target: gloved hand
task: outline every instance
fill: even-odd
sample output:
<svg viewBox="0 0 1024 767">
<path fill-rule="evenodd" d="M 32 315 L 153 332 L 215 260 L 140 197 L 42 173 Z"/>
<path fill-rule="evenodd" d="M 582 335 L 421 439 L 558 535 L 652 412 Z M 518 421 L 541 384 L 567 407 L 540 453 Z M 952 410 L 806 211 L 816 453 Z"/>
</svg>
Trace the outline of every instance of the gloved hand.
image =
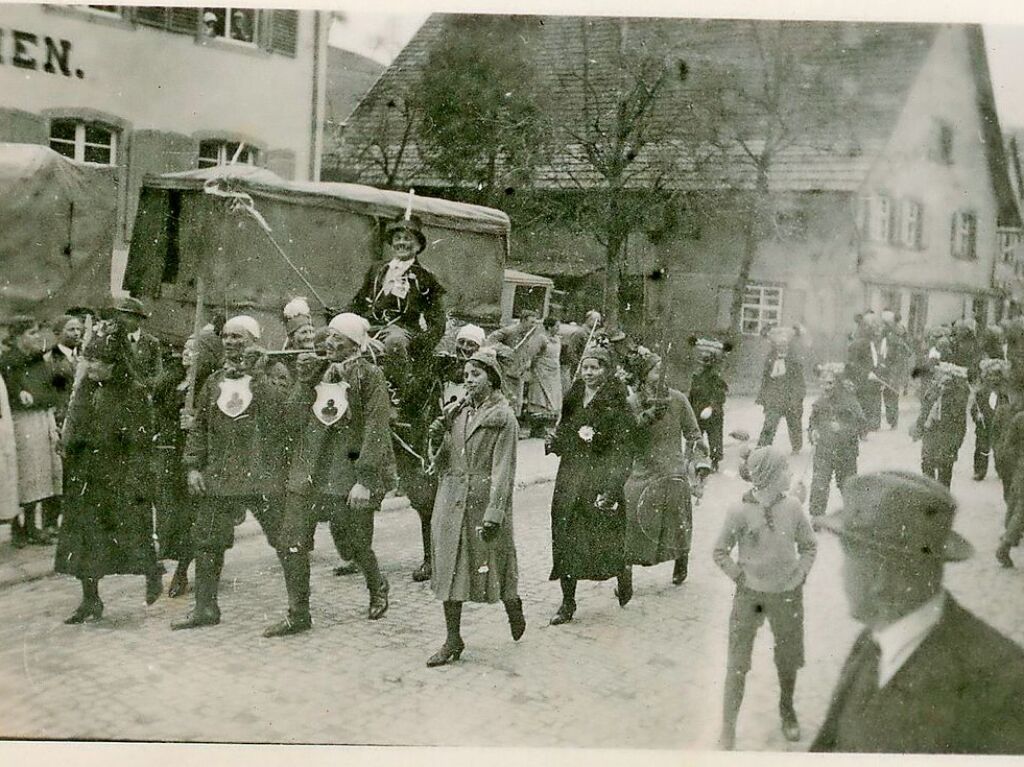
<svg viewBox="0 0 1024 767">
<path fill-rule="evenodd" d="M 484 521 L 482 527 L 480 535 L 483 541 L 488 543 L 496 539 L 499 533 L 501 527 L 500 523 L 489 521 Z"/>
</svg>

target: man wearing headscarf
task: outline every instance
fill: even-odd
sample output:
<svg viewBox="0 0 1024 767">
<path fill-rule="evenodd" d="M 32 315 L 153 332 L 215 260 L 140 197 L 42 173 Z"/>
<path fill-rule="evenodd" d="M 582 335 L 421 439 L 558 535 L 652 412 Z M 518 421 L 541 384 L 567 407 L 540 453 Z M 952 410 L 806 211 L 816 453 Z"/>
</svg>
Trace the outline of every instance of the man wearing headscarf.
<svg viewBox="0 0 1024 767">
<path fill-rule="evenodd" d="M 800 740 L 800 729 L 794 706 L 794 695 L 797 673 L 804 664 L 803 586 L 816 556 L 815 536 L 798 500 L 787 495 L 790 479 L 790 470 L 784 453 L 769 447 L 762 447 L 751 452 L 744 467 L 754 488 L 744 496 L 741 503 L 729 509 L 713 551 L 714 562 L 737 584 L 729 626 L 729 647 L 720 746 L 727 751 L 734 747 L 736 726 L 757 631 L 767 617 L 774 637 L 774 657 L 780 685 L 779 708 L 783 734 L 790 742 Z M 738 559 L 733 559 L 732 552 L 738 548 Z"/>
<path fill-rule="evenodd" d="M 387 387 L 381 370 L 366 357 L 370 344 L 368 321 L 358 315 L 346 313 L 334 317 L 329 324 L 332 333 L 327 342 L 328 360 L 315 368 L 307 368 L 287 404 L 288 421 L 299 425 L 287 479 L 283 521 L 276 548 L 282 565 L 288 597 L 288 613 L 285 619 L 267 628 L 263 635 L 273 638 L 308 631 L 312 626 L 309 605 L 310 553 L 313 549 L 316 524 L 326 514 L 336 519 L 352 557 L 365 577 L 369 595 L 368 619 L 377 621 L 387 613 L 389 584 L 381 572 L 372 548 L 374 517 L 386 492 L 392 487 L 395 470 L 389 423 L 390 414 Z"/>
<path fill-rule="evenodd" d="M 282 365 L 269 362 L 255 347 L 261 336 L 260 324 L 250 315 L 236 315 L 226 321 L 221 332 L 225 361 L 220 369 L 208 377 L 196 399 L 194 417 L 189 425 L 183 461 L 187 470 L 188 490 L 197 497 L 193 535 L 196 569 L 194 608 L 185 620 L 172 624 L 172 629 L 190 629 L 218 624 L 221 616 L 218 600 L 218 588 L 226 551 L 234 545 L 234 528 L 244 520 L 247 509 L 257 519 L 269 543 L 274 547 L 280 520 L 282 484 L 289 451 L 283 418 L 283 394 L 273 379 Z"/>
</svg>

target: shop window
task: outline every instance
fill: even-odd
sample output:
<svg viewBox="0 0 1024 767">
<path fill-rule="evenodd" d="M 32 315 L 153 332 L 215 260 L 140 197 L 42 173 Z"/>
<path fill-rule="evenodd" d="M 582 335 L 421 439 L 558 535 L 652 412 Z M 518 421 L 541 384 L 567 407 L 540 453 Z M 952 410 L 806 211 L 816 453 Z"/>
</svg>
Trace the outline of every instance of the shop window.
<svg viewBox="0 0 1024 767">
<path fill-rule="evenodd" d="M 256 165 L 258 160 L 258 150 L 243 143 L 218 140 L 208 140 L 200 142 L 199 150 L 198 167 L 202 168 L 220 166 L 231 164 L 241 164 Z"/>
<path fill-rule="evenodd" d="M 49 142 L 50 147 L 59 153 L 75 161 L 101 165 L 116 165 L 117 132 L 105 125 L 70 119 L 58 119 L 51 122 Z"/>
<path fill-rule="evenodd" d="M 780 324 L 782 315 L 783 287 L 756 283 L 749 283 L 745 289 L 741 311 L 741 330 L 744 335 L 759 335 L 769 328 Z"/>
<path fill-rule="evenodd" d="M 239 8 L 225 7 L 223 8 L 203 8 L 202 21 L 202 34 L 208 38 L 229 40 L 236 43 L 251 45 L 256 45 L 256 32 L 257 10 L 250 8 Z"/>
<path fill-rule="evenodd" d="M 962 260 L 974 260 L 978 257 L 976 251 L 977 219 L 973 212 L 958 211 L 952 215 L 951 236 L 951 253 L 953 257 Z"/>
</svg>

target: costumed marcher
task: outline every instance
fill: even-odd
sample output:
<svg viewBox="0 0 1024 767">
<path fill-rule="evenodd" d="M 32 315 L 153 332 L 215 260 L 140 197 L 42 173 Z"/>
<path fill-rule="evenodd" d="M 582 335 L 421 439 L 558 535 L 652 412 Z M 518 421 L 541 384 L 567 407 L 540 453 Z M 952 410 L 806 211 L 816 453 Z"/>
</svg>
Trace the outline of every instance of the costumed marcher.
<svg viewBox="0 0 1024 767">
<path fill-rule="evenodd" d="M 285 306 L 283 312 L 284 321 L 287 338 L 284 348 L 286 350 L 312 349 L 315 330 L 311 311 L 307 301 L 304 297 L 297 297 L 288 302 Z"/>
<path fill-rule="evenodd" d="M 798 334 L 797 328 L 775 327 L 767 332 L 772 345 L 765 362 L 760 391 L 755 403 L 762 405 L 764 412 L 764 421 L 758 442 L 759 446 L 770 446 L 774 441 L 780 419 L 785 418 L 789 435 L 791 451 L 796 455 L 802 448 L 802 435 L 803 402 L 806 392 L 803 367 L 793 341 Z"/>
<path fill-rule="evenodd" d="M 334 316 L 328 326 L 332 332 L 327 342 L 328 359 L 319 367 L 305 369 L 287 404 L 288 421 L 297 425 L 295 447 L 288 472 L 284 512 L 277 547 L 288 596 L 288 617 L 266 629 L 265 637 L 285 636 L 309 630 L 313 626 L 310 614 L 310 560 L 316 526 L 325 513 L 336 521 L 352 557 L 363 574 L 369 593 L 368 619 L 381 619 L 388 610 L 389 583 L 380 571 L 373 545 L 374 519 L 386 492 L 392 487 L 395 471 L 389 425 L 390 415 L 387 386 L 382 371 L 367 358 L 370 341 L 368 320 L 350 312 Z"/>
<path fill-rule="evenodd" d="M 485 331 L 471 322 L 461 326 L 455 334 L 454 355 L 440 354 L 435 356 L 434 387 L 427 399 L 428 406 L 418 419 L 410 412 L 407 419 L 411 425 L 420 426 L 425 417 L 429 418 L 428 427 L 437 415 L 453 410 L 467 395 L 464 379 L 465 363 L 485 344 Z M 431 540 L 431 520 L 437 486 L 437 474 L 413 463 L 414 458 L 400 444 L 395 452 L 400 476 L 413 476 L 416 480 L 403 486 L 420 518 L 422 543 L 424 555 L 423 562 L 412 574 L 412 579 L 417 582 L 430 581 L 432 569 Z M 433 439 L 423 440 L 419 429 L 410 429 L 408 439 L 416 441 L 427 455 L 434 451 Z M 406 454 L 400 458 L 400 452 Z"/>
<path fill-rule="evenodd" d="M 372 267 L 367 274 L 363 285 L 351 302 L 350 311 L 368 319 L 374 331 L 379 331 L 379 337 L 398 366 L 429 358 L 445 330 L 444 290 L 433 274 L 419 263 L 418 256 L 426 249 L 427 241 L 418 218 L 408 211 L 405 217 L 388 225 L 384 235 L 391 258 L 385 263 Z"/>
<path fill-rule="evenodd" d="M 859 449 L 859 438 L 865 427 L 865 417 L 854 392 L 854 387 L 843 377 L 845 366 L 841 363 L 827 363 L 817 367 L 822 394 L 812 405 L 808 428 L 810 440 L 814 446 L 814 451 L 809 506 L 809 512 L 812 517 L 823 515 L 826 511 L 833 475 L 840 490 L 847 478 L 856 474 Z"/>
<path fill-rule="evenodd" d="M 1009 363 L 1001 358 L 985 358 L 980 361 L 978 385 L 970 406 L 971 416 L 975 426 L 975 444 L 973 457 L 974 481 L 981 481 L 986 477 L 993 450 L 999 439 L 997 428 L 1001 420 L 997 414 L 998 409 L 1008 406 L 1005 390 L 1010 368 Z"/>
<path fill-rule="evenodd" d="M 281 364 L 271 362 L 255 348 L 261 336 L 260 324 L 250 315 L 235 315 L 226 321 L 220 334 L 224 358 L 221 369 L 209 376 L 195 400 L 196 412 L 188 430 L 183 461 L 190 493 L 196 496 L 192 540 L 195 562 L 194 608 L 184 620 L 172 624 L 173 630 L 189 629 L 220 624 L 221 614 L 218 602 L 218 590 L 226 551 L 234 546 L 234 528 L 245 519 L 246 510 L 253 514 L 271 546 L 276 547 L 281 512 L 283 479 L 290 451 L 280 388 L 269 380 L 272 369 Z"/>
<path fill-rule="evenodd" d="M 785 454 L 771 447 L 762 447 L 751 452 L 745 465 L 754 489 L 744 495 L 741 503 L 729 509 L 713 551 L 714 562 L 737 584 L 729 624 L 729 643 L 720 747 L 727 751 L 734 748 L 736 723 L 744 695 L 746 675 L 750 667 L 756 633 L 767 617 L 774 639 L 774 658 L 780 686 L 779 710 L 783 735 L 790 742 L 800 740 L 800 728 L 794 705 L 794 696 L 798 670 L 804 665 L 804 630 L 803 585 L 817 556 L 815 535 L 799 501 L 787 495 L 791 477 Z M 731 553 L 738 548 L 738 561 Z"/>
<path fill-rule="evenodd" d="M 96 332 L 85 351 L 86 376 L 70 403 L 64 440 L 66 496 L 55 558 L 55 572 L 76 577 L 81 582 L 82 602 L 64 623 L 77 624 L 101 618 L 104 606 L 99 594 L 99 580 L 114 573 L 146 576 L 145 602 L 150 606 L 161 596 L 163 569 L 158 560 L 153 538 L 153 414 L 147 388 L 137 380 L 129 339 L 122 328 L 113 327 L 106 333 Z"/>
<path fill-rule="evenodd" d="M 562 602 L 550 623 L 557 625 L 572 621 L 576 610 L 576 586 L 579 579 L 600 581 L 615 577 L 618 581 L 616 592 L 620 605 L 625 605 L 632 596 L 632 581 L 624 560 L 624 531 L 623 486 L 630 469 L 629 447 L 633 420 L 625 387 L 613 374 L 611 355 L 602 345 L 592 345 L 583 352 L 580 376 L 564 397 L 561 420 L 554 433 L 545 440 L 546 451 L 560 455 L 551 507 L 551 526 L 553 565 L 549 578 L 561 582 Z"/>
<path fill-rule="evenodd" d="M 432 517 L 432 548 L 434 555 L 431 585 L 437 600 L 442 600 L 447 632 L 443 646 L 426 661 L 429 667 L 440 666 L 459 659 L 465 647 L 461 634 L 462 602 L 503 602 L 513 639 L 517 641 L 527 629 L 518 589 L 518 569 L 514 537 L 512 508 L 519 424 L 502 391 L 501 370 L 494 350 L 484 349 L 475 353 L 465 364 L 466 400 L 432 424 L 432 431 L 444 439 L 436 462 L 441 476 Z"/>
<path fill-rule="evenodd" d="M 153 439 L 156 492 L 155 503 L 160 559 L 172 560 L 177 564 L 168 589 L 168 596 L 173 598 L 184 595 L 188 588 L 188 570 L 194 558 L 192 539 L 196 498 L 189 493 L 184 462 L 186 435 L 193 422 L 192 416 L 185 411 L 187 397 L 194 384 L 188 372 L 196 365 L 198 353 L 196 338 L 190 337 L 185 342 L 179 354 L 168 358 L 163 365 L 163 374 L 153 394 L 153 403 L 156 432 Z"/>
<path fill-rule="evenodd" d="M 731 343 L 716 340 L 691 336 L 689 341 L 695 348 L 700 367 L 692 376 L 689 394 L 689 401 L 697 417 L 699 428 L 708 441 L 712 471 L 716 472 L 724 454 L 723 448 L 724 410 L 729 388 L 721 372 L 721 363 L 726 353 L 732 350 Z"/>
<path fill-rule="evenodd" d="M 882 392 L 885 385 L 892 385 L 882 377 L 886 367 L 886 359 L 882 356 L 883 346 L 888 356 L 888 343 L 883 337 L 881 320 L 872 311 L 862 316 L 854 337 L 848 348 L 845 370 L 845 376 L 853 385 L 866 421 L 865 435 L 871 431 L 877 431 L 881 426 Z"/>
<path fill-rule="evenodd" d="M 557 332 L 557 322 L 551 317 L 544 321 L 540 337 L 542 343 L 538 352 L 532 359 L 526 389 L 524 413 L 533 434 L 539 433 L 544 434 L 554 428 L 561 413 L 563 395 L 560 362 L 561 342 Z"/>
<path fill-rule="evenodd" d="M 19 549 L 30 543 L 44 545 L 51 542 L 37 526 L 35 508 L 37 503 L 62 494 L 62 464 L 59 452 L 59 433 L 55 418 L 55 409 L 61 401 L 54 380 L 54 371 L 44 358 L 46 343 L 37 320 L 26 316 L 16 316 L 6 322 L 13 344 L 0 358 L 0 373 L 6 382 L 12 415 L 18 478 L 18 501 L 22 511 L 20 517 L 11 520 L 13 545 Z"/>
<path fill-rule="evenodd" d="M 844 507 L 821 520 L 821 527 L 837 535 L 842 543 L 844 584 L 850 615 L 865 627 L 845 662 L 823 724 L 810 748 L 811 752 L 933 753 L 1024 755 L 1024 650 L 963 608 L 943 587 L 945 563 L 963 561 L 972 555 L 972 546 L 952 529 L 957 502 L 940 483 L 909 472 L 887 471 L 850 478 L 843 489 Z"/>
<path fill-rule="evenodd" d="M 57 340 L 56 345 L 43 356 L 51 370 L 53 384 L 57 394 L 57 400 L 54 414 L 58 429 L 62 428 L 75 381 L 84 330 L 84 325 L 78 317 L 63 314 L 51 323 L 51 327 Z M 50 542 L 56 541 L 61 514 L 62 496 L 53 496 L 41 502 L 43 536 Z"/>
<path fill-rule="evenodd" d="M 968 381 L 973 384 L 977 380 L 979 373 L 979 364 L 983 354 L 981 343 L 978 338 L 976 321 L 972 318 L 958 319 L 952 324 L 951 341 L 951 350 L 949 356 L 943 358 L 957 365 L 966 368 Z"/>
<path fill-rule="evenodd" d="M 151 393 L 162 376 L 163 353 L 160 342 L 156 337 L 144 331 L 142 324 L 149 314 L 141 301 L 130 296 L 115 300 L 109 319 L 123 329 L 130 341 L 132 353 L 132 363 L 136 370 L 136 377 Z"/>
<path fill-rule="evenodd" d="M 922 439 L 921 468 L 923 475 L 937 480 L 948 488 L 951 482 L 953 467 L 966 432 L 966 416 L 969 393 L 966 368 L 946 362 L 939 361 L 922 395 L 920 414 L 911 432 L 913 440 Z"/>
<path fill-rule="evenodd" d="M 899 416 L 899 398 L 911 355 L 911 351 L 904 339 L 903 330 L 897 322 L 895 313 L 889 310 L 881 311 L 881 328 L 877 351 L 879 362 L 877 369 L 877 376 L 881 383 L 881 398 L 886 422 L 892 430 L 898 427 Z"/>
<path fill-rule="evenodd" d="M 559 329 L 561 340 L 560 362 L 562 370 L 563 394 L 568 391 L 574 380 L 578 377 L 577 373 L 582 353 L 587 346 L 596 340 L 600 333 L 602 317 L 599 312 L 592 310 L 586 313 L 583 324 L 571 323 L 562 325 Z"/>
<path fill-rule="evenodd" d="M 497 329 L 488 336 L 487 345 L 495 347 L 500 361 L 503 367 L 503 376 L 506 397 L 518 418 L 523 414 L 524 398 L 527 383 L 534 360 L 541 354 L 545 346 L 544 330 L 537 312 L 525 309 L 518 320 L 513 324 Z"/>
<path fill-rule="evenodd" d="M 648 352 L 638 373 L 642 376 L 642 384 L 628 397 L 636 422 L 632 432 L 632 466 L 623 490 L 625 505 L 625 561 L 627 568 L 633 565 L 650 566 L 669 561 L 674 561 L 672 581 L 676 586 L 686 581 L 692 535 L 692 504 L 688 465 L 690 457 L 700 462 L 702 473 L 710 473 L 711 466 L 693 410 L 684 394 L 666 385 L 663 375 L 663 361 L 659 355 Z M 688 450 L 683 452 L 683 438 Z"/>
<path fill-rule="evenodd" d="M 1000 324 L 994 324 L 988 326 L 981 339 L 981 351 L 982 359 L 995 359 L 1008 360 L 1008 350 L 1004 330 L 1004 326 Z"/>
</svg>

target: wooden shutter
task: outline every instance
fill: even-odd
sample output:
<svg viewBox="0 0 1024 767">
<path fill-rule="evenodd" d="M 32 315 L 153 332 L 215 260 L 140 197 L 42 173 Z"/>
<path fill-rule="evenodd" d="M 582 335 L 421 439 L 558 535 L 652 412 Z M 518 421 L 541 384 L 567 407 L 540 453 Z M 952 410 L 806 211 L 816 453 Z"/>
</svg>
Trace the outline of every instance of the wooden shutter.
<svg viewBox="0 0 1024 767">
<path fill-rule="evenodd" d="M 199 31 L 199 25 L 201 9 L 199 8 L 179 7 L 169 8 L 169 22 L 168 27 L 171 31 L 196 35 Z"/>
<path fill-rule="evenodd" d="M 134 9 L 135 21 L 141 25 L 150 26 L 164 29 L 168 28 L 170 8 L 166 7 L 148 6 L 139 6 Z"/>
<path fill-rule="evenodd" d="M 271 17 L 271 24 L 270 47 L 272 51 L 295 57 L 297 48 L 298 26 L 299 14 L 297 10 L 273 10 Z"/>
</svg>

